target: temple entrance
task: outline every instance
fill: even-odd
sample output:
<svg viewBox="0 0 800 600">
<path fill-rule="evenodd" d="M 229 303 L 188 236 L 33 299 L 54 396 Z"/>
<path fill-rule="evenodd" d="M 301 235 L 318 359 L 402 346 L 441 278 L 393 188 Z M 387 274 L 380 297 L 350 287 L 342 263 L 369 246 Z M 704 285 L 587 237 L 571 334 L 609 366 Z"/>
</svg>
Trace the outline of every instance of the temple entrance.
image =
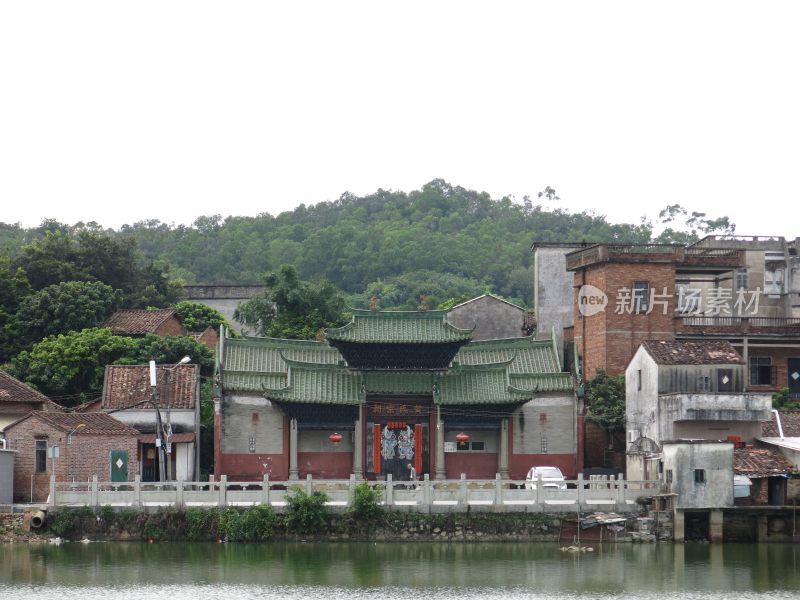
<svg viewBox="0 0 800 600">
<path fill-rule="evenodd" d="M 424 473 L 429 473 L 428 424 L 409 420 L 389 420 L 382 423 L 368 422 L 366 446 L 367 452 L 366 469 L 368 478 L 384 479 L 391 474 L 394 481 L 410 480 L 411 466 L 415 469 L 418 479 L 421 479 Z"/>
<path fill-rule="evenodd" d="M 422 479 L 424 474 L 430 473 L 429 429 L 432 404 L 430 397 L 371 397 L 366 402 L 365 475 L 370 479 L 384 479 L 390 474 L 395 481 L 408 481 L 411 474 L 410 465 L 414 468 L 418 479 Z"/>
</svg>

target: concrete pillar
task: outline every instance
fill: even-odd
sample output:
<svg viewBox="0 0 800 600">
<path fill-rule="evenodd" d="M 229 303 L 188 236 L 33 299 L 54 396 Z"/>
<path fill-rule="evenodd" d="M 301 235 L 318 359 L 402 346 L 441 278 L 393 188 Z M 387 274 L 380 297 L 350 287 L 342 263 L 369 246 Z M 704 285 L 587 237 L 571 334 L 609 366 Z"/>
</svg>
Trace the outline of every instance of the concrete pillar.
<svg viewBox="0 0 800 600">
<path fill-rule="evenodd" d="M 435 439 L 436 441 L 436 464 L 435 468 L 434 479 L 438 480 L 442 480 L 446 479 L 444 444 L 444 424 L 441 418 L 441 408 L 438 404 L 436 408 L 437 412 L 436 417 L 437 422 Z"/>
<path fill-rule="evenodd" d="M 764 542 L 768 541 L 768 517 L 765 515 L 760 515 L 756 517 L 757 521 L 757 537 L 756 542 Z"/>
<path fill-rule="evenodd" d="M 354 440 L 353 459 L 352 472 L 356 479 L 360 480 L 363 479 L 363 416 L 364 406 L 362 403 L 359 407 L 359 416 L 355 423 Z"/>
<path fill-rule="evenodd" d="M 214 473 L 217 477 L 222 474 L 221 445 L 221 399 L 217 398 L 214 398 L 214 419 L 213 423 L 214 429 L 213 433 L 214 453 Z M 196 440 L 197 438 L 197 445 L 196 452 L 199 457 L 199 431 Z M 195 479 L 199 479 L 199 466 L 195 478 Z"/>
<path fill-rule="evenodd" d="M 723 542 L 723 514 L 722 510 L 716 509 L 711 509 L 709 517 L 709 537 L 711 542 Z"/>
<path fill-rule="evenodd" d="M 509 463 L 509 418 L 502 418 L 500 422 L 500 441 L 498 457 L 498 470 L 501 478 L 505 479 L 509 479 L 509 471 L 508 467 Z"/>
<path fill-rule="evenodd" d="M 293 417 L 290 421 L 289 442 L 289 480 L 299 480 L 298 457 L 298 437 L 297 420 Z"/>
<path fill-rule="evenodd" d="M 673 538 L 675 542 L 683 542 L 685 534 L 685 526 L 684 515 L 683 511 L 676 509 L 673 516 Z"/>
</svg>

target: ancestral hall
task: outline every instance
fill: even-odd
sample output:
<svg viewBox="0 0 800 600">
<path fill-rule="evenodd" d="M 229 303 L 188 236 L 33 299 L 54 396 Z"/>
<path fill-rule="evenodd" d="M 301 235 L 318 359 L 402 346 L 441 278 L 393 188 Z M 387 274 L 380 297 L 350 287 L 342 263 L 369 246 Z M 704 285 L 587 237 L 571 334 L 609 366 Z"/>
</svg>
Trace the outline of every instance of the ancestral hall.
<svg viewBox="0 0 800 600">
<path fill-rule="evenodd" d="M 351 322 L 340 328 L 328 329 L 318 342 L 231 336 L 223 330 L 218 344 L 215 401 L 215 475 L 241 481 L 260 480 L 265 474 L 275 480 L 306 478 L 350 478 L 384 479 L 390 473 L 395 480 L 408 479 L 412 465 L 419 478 L 428 473 L 432 479 L 458 478 L 462 473 L 471 478 L 495 478 L 495 474 L 521 480 L 532 465 L 553 465 L 573 478 L 582 467 L 578 460 L 578 415 L 572 375 L 563 371 L 554 341 L 525 337 L 472 341 L 472 329 L 457 328 L 448 322 L 446 311 L 410 312 L 355 310 Z"/>
</svg>

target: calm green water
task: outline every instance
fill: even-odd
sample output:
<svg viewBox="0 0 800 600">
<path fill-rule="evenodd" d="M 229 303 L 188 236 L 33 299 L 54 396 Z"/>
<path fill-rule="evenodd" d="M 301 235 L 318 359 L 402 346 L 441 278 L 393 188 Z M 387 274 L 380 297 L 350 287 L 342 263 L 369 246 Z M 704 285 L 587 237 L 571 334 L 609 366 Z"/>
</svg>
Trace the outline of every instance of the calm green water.
<svg viewBox="0 0 800 600">
<path fill-rule="evenodd" d="M 800 545 L 610 545 L 593 553 L 565 553 L 555 544 L 219 544 L 116 543 L 52 545 L 0 544 L 0 598 L 7 600 L 27 599 L 138 600 L 149 598 L 187 599 L 280 598 L 300 599 L 389 598 L 419 599 L 460 598 L 608 598 L 761 599 L 800 597 Z"/>
</svg>

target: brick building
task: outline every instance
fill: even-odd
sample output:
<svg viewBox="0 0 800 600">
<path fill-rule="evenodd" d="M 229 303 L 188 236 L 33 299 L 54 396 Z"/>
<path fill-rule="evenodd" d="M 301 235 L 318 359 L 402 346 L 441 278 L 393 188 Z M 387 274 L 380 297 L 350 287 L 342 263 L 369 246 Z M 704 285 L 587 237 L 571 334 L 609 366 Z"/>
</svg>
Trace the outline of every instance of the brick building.
<svg viewBox="0 0 800 600">
<path fill-rule="evenodd" d="M 64 410 L 41 393 L 13 377 L 4 371 L 0 370 L 0 438 L 2 438 L 5 427 L 33 411 L 59 411 Z"/>
<path fill-rule="evenodd" d="M 162 336 L 173 335 L 187 336 L 187 332 L 176 312 L 170 309 L 155 309 L 151 310 L 141 309 L 124 309 L 116 312 L 105 322 L 103 326 L 109 328 L 115 335 L 135 337 L 140 337 L 150 334 Z"/>
<path fill-rule="evenodd" d="M 797 240 L 789 241 L 779 237 L 727 236 L 710 236 L 692 245 L 630 245 L 597 244 L 566 253 L 566 269 L 573 273 L 573 326 L 565 329 L 565 339 L 574 343 L 581 359 L 583 377 L 591 378 L 599 367 L 612 374 L 622 373 L 638 347 L 644 340 L 728 340 L 739 352 L 746 362 L 748 390 L 771 392 L 787 387 L 793 397 L 800 397 L 800 262 Z"/>
<path fill-rule="evenodd" d="M 193 481 L 199 477 L 200 387 L 199 365 L 179 364 L 174 366 L 158 365 L 156 371 L 156 398 L 164 432 L 163 436 L 169 457 L 166 466 L 168 479 Z M 151 390 L 148 365 L 107 365 L 106 369 L 100 409 L 113 415 L 117 419 L 136 429 L 138 433 L 139 450 L 136 456 L 143 481 L 158 481 L 160 477 L 157 449 L 157 412 L 151 401 Z"/>
<path fill-rule="evenodd" d="M 55 474 L 57 481 L 86 481 L 96 474 L 101 481 L 132 481 L 136 475 L 135 462 L 138 431 L 107 414 L 97 413 L 33 412 L 9 425 L 5 431 L 9 449 L 16 451 L 14 467 L 14 500 L 21 502 L 45 502 L 49 493 L 50 476 Z"/>
</svg>

